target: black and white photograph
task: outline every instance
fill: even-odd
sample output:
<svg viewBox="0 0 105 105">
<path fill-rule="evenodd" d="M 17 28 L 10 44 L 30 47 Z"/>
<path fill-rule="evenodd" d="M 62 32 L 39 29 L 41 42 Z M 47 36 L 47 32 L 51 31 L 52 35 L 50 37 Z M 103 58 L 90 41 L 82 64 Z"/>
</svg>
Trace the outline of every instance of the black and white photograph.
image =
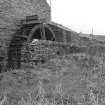
<svg viewBox="0 0 105 105">
<path fill-rule="evenodd" d="M 105 105 L 105 12 L 105 0 L 0 0 L 0 105 Z"/>
</svg>

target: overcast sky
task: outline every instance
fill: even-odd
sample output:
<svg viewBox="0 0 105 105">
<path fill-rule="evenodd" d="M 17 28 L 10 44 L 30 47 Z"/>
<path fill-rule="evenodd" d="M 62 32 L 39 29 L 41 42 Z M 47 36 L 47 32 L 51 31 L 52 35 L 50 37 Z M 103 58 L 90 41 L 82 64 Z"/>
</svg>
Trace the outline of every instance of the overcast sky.
<svg viewBox="0 0 105 105">
<path fill-rule="evenodd" d="M 68 27 L 73 30 L 77 32 L 81 32 L 90 34 L 91 32 L 92 34 L 92 27 L 93 29 L 93 34 L 101 35 L 105 35 L 105 0 L 51 0 L 51 2 L 52 6 L 52 21 L 56 22 Z M 49 1 L 50 1 L 50 0 L 47 0 Z"/>
</svg>

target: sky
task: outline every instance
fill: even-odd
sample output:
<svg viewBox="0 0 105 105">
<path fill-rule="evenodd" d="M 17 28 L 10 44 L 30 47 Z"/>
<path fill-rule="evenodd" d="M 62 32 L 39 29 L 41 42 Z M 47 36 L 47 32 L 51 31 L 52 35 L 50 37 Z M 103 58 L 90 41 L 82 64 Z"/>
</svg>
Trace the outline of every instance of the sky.
<svg viewBox="0 0 105 105">
<path fill-rule="evenodd" d="M 105 35 L 105 0 L 51 0 L 47 0 L 49 4 L 50 1 L 51 1 L 51 13 L 52 21 L 56 22 L 65 26 L 77 32 L 80 32 L 88 34 L 92 33 L 96 35 Z"/>
</svg>

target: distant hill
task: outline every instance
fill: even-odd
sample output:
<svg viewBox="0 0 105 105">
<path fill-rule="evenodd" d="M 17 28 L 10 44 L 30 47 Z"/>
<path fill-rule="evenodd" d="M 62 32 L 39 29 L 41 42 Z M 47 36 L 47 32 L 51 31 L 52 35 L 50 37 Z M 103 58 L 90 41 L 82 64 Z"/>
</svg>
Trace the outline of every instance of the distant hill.
<svg viewBox="0 0 105 105">
<path fill-rule="evenodd" d="M 105 42 L 105 36 L 101 35 L 94 35 L 94 38 L 97 40 Z"/>
<path fill-rule="evenodd" d="M 86 37 L 91 39 L 92 38 L 98 41 L 100 41 L 105 42 L 105 35 L 93 35 L 93 36 L 90 34 L 79 33 L 79 36 L 82 37 Z"/>
</svg>

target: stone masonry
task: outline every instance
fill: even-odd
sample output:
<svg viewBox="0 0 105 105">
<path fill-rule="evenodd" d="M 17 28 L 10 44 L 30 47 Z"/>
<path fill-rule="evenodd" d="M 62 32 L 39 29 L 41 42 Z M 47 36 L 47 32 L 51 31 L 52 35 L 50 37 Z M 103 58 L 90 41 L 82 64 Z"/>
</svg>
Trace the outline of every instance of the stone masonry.
<svg viewBox="0 0 105 105">
<path fill-rule="evenodd" d="M 0 70 L 2 65 L 5 65 L 6 62 L 5 62 L 6 60 L 4 59 L 7 54 L 6 55 L 7 51 L 7 48 L 9 44 L 11 39 L 14 35 L 19 28 L 20 30 L 20 26 L 21 27 L 19 23 L 20 23 L 20 20 L 22 20 L 26 18 L 26 16 L 37 15 L 38 15 L 39 19 L 43 19 L 43 18 L 47 20 L 45 21 L 50 21 L 50 7 L 47 2 L 46 0 L 0 0 L 0 68 Z M 1 52 L 2 52 L 4 53 L 1 54 Z M 3 63 L 4 61 L 5 63 Z"/>
<path fill-rule="evenodd" d="M 40 19 L 43 18 L 45 18 L 48 22 L 50 19 L 50 8 L 46 0 L 0 0 L 0 38 L 8 38 L 6 39 L 10 38 L 10 37 L 18 27 L 17 26 L 18 21 L 20 21 L 20 20 L 25 18 L 26 16 L 37 15 L 38 15 Z"/>
</svg>

